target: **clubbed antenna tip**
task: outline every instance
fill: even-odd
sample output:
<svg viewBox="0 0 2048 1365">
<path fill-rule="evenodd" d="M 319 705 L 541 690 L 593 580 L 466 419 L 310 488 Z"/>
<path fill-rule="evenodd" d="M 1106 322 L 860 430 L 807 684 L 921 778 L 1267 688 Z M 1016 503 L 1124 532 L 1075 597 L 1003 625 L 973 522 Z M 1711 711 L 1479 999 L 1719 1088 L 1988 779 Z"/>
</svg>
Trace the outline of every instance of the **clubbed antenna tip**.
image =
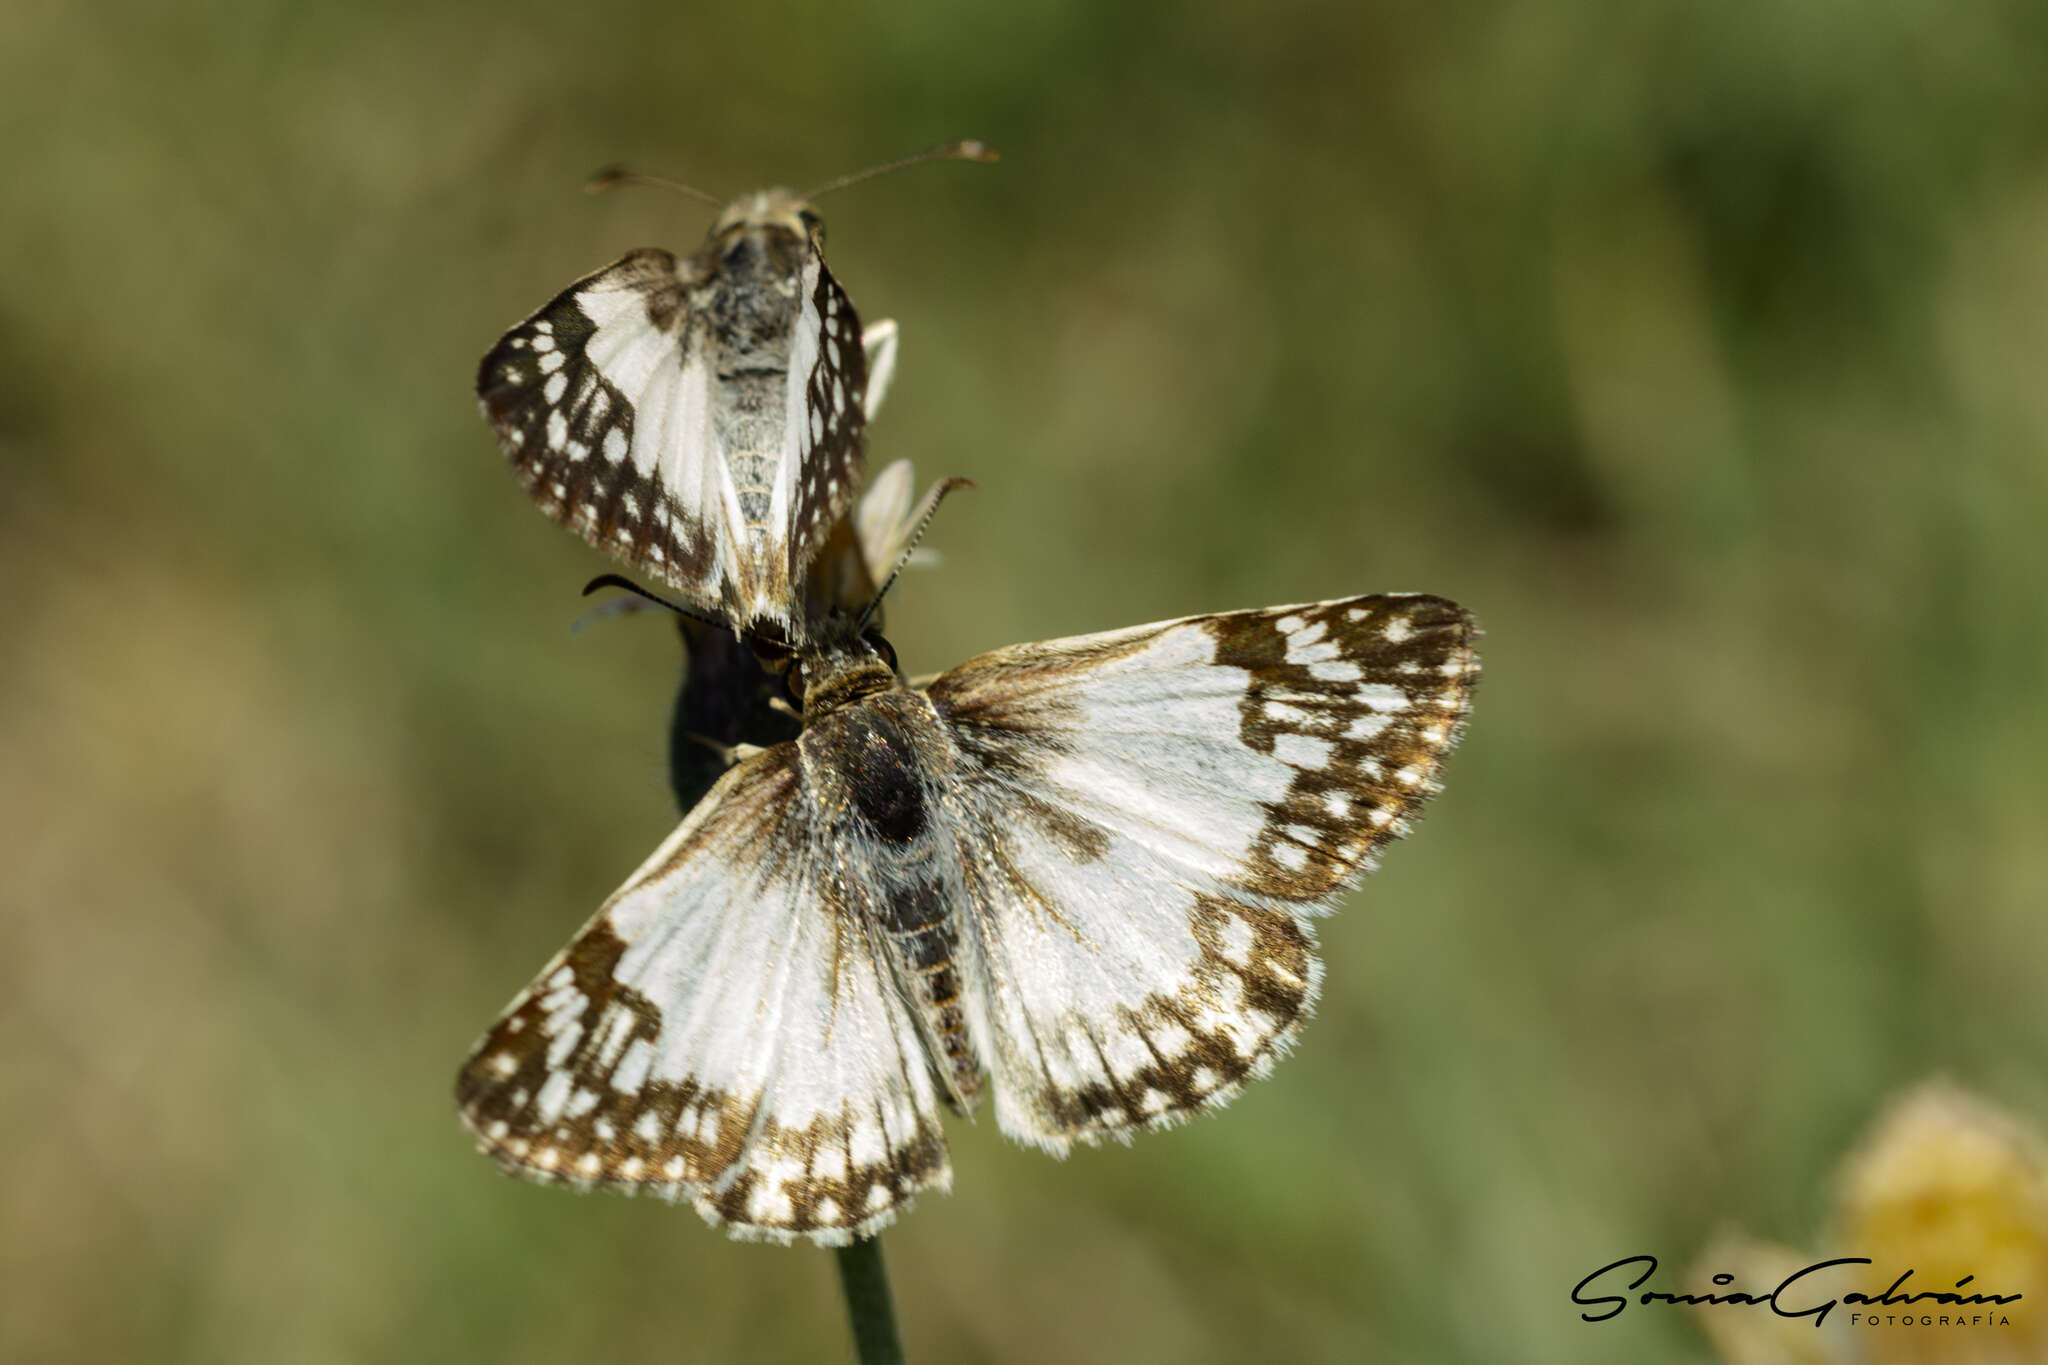
<svg viewBox="0 0 2048 1365">
<path fill-rule="evenodd" d="M 938 160 L 960 160 L 990 163 L 999 161 L 999 153 L 979 139 L 962 139 L 936 146 L 904 158 L 876 166 L 836 179 L 806 193 L 802 198 L 810 200 L 866 180 L 910 166 Z"/>
</svg>

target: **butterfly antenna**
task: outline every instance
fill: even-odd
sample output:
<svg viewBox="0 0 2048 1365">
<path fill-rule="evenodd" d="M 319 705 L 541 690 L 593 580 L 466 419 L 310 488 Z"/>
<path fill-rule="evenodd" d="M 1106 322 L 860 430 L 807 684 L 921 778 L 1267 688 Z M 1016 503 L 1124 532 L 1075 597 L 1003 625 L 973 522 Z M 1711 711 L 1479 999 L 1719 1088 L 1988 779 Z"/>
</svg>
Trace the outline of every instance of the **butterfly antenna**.
<svg viewBox="0 0 2048 1365">
<path fill-rule="evenodd" d="M 936 146 L 906 157 L 838 178 L 804 194 L 802 199 L 813 200 L 823 195 L 890 172 L 930 161 L 945 160 L 958 160 L 993 163 L 999 160 L 999 154 L 979 139 L 963 139 Z"/>
<path fill-rule="evenodd" d="M 914 526 L 896 562 L 858 619 L 855 629 L 856 633 L 864 632 L 884 598 L 909 561 L 940 504 L 948 494 L 958 489 L 975 487 L 971 480 L 963 477 L 953 477 L 941 481 L 928 492 L 916 516 Z"/>
<path fill-rule="evenodd" d="M 652 604 L 638 597 L 624 596 L 605 600 L 585 610 L 571 622 L 570 631 L 572 635 L 580 635 L 600 622 L 622 616 L 647 612 L 655 609 Z"/>
<path fill-rule="evenodd" d="M 720 629 L 732 629 L 727 621 L 719 617 L 694 610 L 664 598 L 617 574 L 607 573 L 594 578 L 584 586 L 582 595 L 587 597 L 601 588 L 611 587 L 620 588 L 677 614 Z"/>
<path fill-rule="evenodd" d="M 599 170 L 584 185 L 585 192 L 593 195 L 623 185 L 637 185 L 663 188 L 721 208 L 725 206 L 725 201 L 686 184 L 665 178 L 632 171 L 622 166 L 613 165 Z"/>
</svg>

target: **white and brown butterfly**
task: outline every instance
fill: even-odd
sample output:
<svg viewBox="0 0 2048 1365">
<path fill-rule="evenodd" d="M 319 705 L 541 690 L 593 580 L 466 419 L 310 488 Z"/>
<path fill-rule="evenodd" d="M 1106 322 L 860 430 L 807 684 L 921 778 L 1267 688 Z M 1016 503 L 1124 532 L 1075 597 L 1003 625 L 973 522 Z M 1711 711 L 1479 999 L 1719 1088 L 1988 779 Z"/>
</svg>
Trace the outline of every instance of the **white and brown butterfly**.
<svg viewBox="0 0 2048 1365">
<path fill-rule="evenodd" d="M 807 568 L 845 512 L 861 477 L 866 404 L 893 357 L 893 329 L 882 323 L 867 340 L 851 302 L 824 263 L 822 223 L 810 202 L 821 194 L 901 165 L 935 158 L 994 159 L 982 143 L 962 141 L 798 195 L 782 188 L 759 192 L 726 206 L 698 253 L 683 259 L 662 249 L 641 249 L 574 283 L 505 335 L 480 362 L 477 397 L 517 474 L 541 510 L 594 545 L 674 589 L 693 607 L 750 628 L 773 626 L 793 636 L 809 625 L 800 605 Z M 654 180 L 616 172 L 601 183 Z M 882 347 L 871 378 L 867 345 Z"/>
<path fill-rule="evenodd" d="M 879 1229 L 919 1191 L 951 1184 L 941 1109 L 970 1110 L 987 1098 L 1005 1135 L 1053 1151 L 1170 1124 L 1227 1101 L 1289 1049 L 1322 980 L 1313 920 L 1365 874 L 1430 794 L 1464 721 L 1478 672 L 1473 618 L 1441 597 L 1389 594 L 1197 617 L 991 652 L 913 688 L 864 619 L 837 615 L 797 651 L 786 676 L 803 718 L 800 735 L 739 760 L 481 1040 L 457 1080 L 459 1111 L 483 1149 L 518 1176 L 683 1200 L 739 1237 L 841 1244 Z"/>
</svg>

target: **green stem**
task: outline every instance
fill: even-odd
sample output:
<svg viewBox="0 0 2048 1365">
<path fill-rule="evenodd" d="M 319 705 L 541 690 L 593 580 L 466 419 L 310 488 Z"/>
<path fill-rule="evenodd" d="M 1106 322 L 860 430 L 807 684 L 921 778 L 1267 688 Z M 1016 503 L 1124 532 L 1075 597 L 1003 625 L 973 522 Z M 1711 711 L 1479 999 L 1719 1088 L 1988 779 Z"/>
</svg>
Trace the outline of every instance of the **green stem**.
<svg viewBox="0 0 2048 1365">
<path fill-rule="evenodd" d="M 903 1365 L 904 1355 L 879 1237 L 869 1237 L 834 1251 L 854 1337 L 855 1352 L 859 1365 Z"/>
</svg>

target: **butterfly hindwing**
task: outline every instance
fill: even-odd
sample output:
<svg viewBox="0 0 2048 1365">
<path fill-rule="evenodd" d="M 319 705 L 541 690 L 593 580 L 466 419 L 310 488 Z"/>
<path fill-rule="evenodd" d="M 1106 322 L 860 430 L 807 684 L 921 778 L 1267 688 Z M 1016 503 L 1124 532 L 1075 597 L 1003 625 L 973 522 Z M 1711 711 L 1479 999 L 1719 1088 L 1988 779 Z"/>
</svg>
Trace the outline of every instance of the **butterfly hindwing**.
<svg viewBox="0 0 2048 1365">
<path fill-rule="evenodd" d="M 508 1171 L 534 1179 L 648 1192 L 692 1204 L 709 1220 L 747 1237 L 841 1243 L 885 1224 L 917 1190 L 948 1185 L 950 1173 L 933 1084 L 914 1025 L 890 983 L 867 924 L 852 912 L 829 851 L 817 844 L 794 745 L 779 745 L 735 767 L 482 1039 L 458 1078 L 457 1097 L 465 1123 Z"/>
<path fill-rule="evenodd" d="M 993 652 L 938 677 L 927 693 L 950 726 L 969 775 L 960 850 L 968 871 L 967 916 L 978 1035 L 995 1080 L 998 1118 L 1007 1134 L 1052 1148 L 1171 1121 L 1227 1099 L 1285 1050 L 1314 1000 L 1320 976 L 1310 918 L 1360 877 L 1436 786 L 1436 771 L 1464 721 L 1478 668 L 1471 617 L 1450 602 L 1423 596 L 1378 596 L 1203 617 Z"/>
</svg>

